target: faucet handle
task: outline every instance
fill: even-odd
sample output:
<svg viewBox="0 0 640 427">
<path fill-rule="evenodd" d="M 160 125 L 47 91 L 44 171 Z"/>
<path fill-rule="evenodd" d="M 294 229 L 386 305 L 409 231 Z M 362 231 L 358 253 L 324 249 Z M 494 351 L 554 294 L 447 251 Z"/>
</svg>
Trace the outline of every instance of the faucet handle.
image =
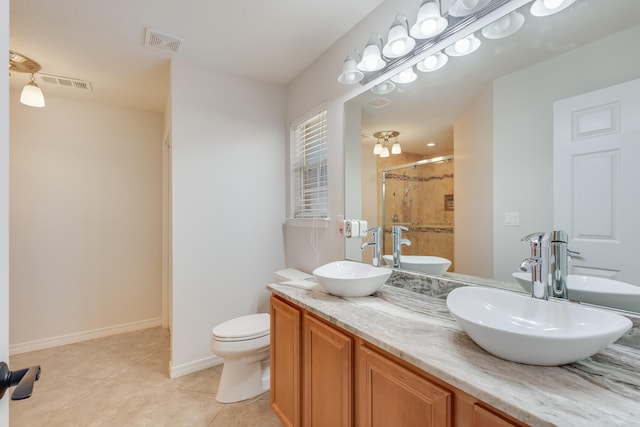
<svg viewBox="0 0 640 427">
<path fill-rule="evenodd" d="M 544 238 L 545 234 L 544 232 L 537 232 L 529 234 L 521 238 L 521 242 L 526 242 L 528 241 L 532 243 L 533 244 L 531 245 L 540 243 L 543 238 Z"/>
<path fill-rule="evenodd" d="M 409 231 L 409 228 L 405 226 L 395 225 L 396 226 L 392 226 L 392 232 L 395 233 L 400 233 L 401 235 L 401 231 Z"/>
</svg>

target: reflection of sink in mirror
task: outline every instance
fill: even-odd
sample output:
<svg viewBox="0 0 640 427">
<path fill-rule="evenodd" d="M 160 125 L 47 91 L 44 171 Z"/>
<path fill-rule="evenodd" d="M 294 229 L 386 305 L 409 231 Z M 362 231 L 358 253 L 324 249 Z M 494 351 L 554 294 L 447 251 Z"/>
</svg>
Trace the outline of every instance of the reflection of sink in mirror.
<svg viewBox="0 0 640 427">
<path fill-rule="evenodd" d="M 392 270 L 387 268 L 375 267 L 369 264 L 345 260 L 346 261 L 337 261 L 326 264 L 314 270 L 313 274 L 321 285 L 330 293 L 337 296 L 352 297 L 358 297 L 371 295 L 383 285 L 392 273 Z"/>
<path fill-rule="evenodd" d="M 451 261 L 445 258 L 434 256 L 402 255 L 400 256 L 400 269 L 409 270 L 434 275 L 442 275 L 451 265 Z M 393 255 L 382 255 L 386 265 L 393 266 Z"/>
<path fill-rule="evenodd" d="M 567 284 L 569 299 L 586 303 L 593 304 L 635 312 L 640 311 L 640 286 L 605 278 L 589 276 L 575 275 L 567 275 Z M 515 272 L 513 276 L 521 287 L 531 293 L 531 277 L 530 273 Z"/>
<path fill-rule="evenodd" d="M 631 328 L 632 322 L 627 318 L 618 314 L 565 301 L 545 301 L 520 294 L 502 290 L 470 286 L 453 289 L 447 298 L 447 306 L 458 323 L 473 341 L 490 353 L 501 358 L 516 362 L 537 365 L 553 366 L 567 364 L 589 357 L 614 342 Z"/>
</svg>

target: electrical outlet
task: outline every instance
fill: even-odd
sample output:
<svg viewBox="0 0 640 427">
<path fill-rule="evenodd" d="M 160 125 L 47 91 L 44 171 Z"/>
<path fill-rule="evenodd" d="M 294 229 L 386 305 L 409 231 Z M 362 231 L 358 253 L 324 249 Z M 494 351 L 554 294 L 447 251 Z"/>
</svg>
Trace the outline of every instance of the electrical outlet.
<svg viewBox="0 0 640 427">
<path fill-rule="evenodd" d="M 339 214 L 336 218 L 337 225 L 337 229 L 336 229 L 338 237 L 345 237 L 345 223 L 344 216 Z"/>
</svg>

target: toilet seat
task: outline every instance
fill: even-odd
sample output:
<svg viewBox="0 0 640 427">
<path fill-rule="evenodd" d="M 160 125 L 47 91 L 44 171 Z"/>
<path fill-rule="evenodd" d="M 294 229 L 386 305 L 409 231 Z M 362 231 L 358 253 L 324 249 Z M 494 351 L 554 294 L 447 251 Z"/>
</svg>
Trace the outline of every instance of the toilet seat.
<svg viewBox="0 0 640 427">
<path fill-rule="evenodd" d="M 212 333 L 212 337 L 219 341 L 229 342 L 250 340 L 260 338 L 269 335 L 270 331 L 270 315 L 267 313 L 260 313 L 243 316 L 226 321 L 213 328 Z"/>
</svg>

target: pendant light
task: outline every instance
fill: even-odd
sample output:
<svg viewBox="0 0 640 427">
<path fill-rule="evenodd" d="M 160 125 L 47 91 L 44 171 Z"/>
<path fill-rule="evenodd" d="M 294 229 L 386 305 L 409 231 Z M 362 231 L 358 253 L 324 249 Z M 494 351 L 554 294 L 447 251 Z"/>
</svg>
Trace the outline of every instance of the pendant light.
<svg viewBox="0 0 640 427">
<path fill-rule="evenodd" d="M 35 80 L 35 75 L 41 68 L 40 64 L 33 60 L 17 52 L 9 50 L 9 73 L 15 72 L 26 73 L 30 73 L 30 80 L 24 87 L 21 93 L 20 102 L 25 105 L 36 107 L 45 107 L 45 101 L 42 91 L 36 83 Z"/>
</svg>

